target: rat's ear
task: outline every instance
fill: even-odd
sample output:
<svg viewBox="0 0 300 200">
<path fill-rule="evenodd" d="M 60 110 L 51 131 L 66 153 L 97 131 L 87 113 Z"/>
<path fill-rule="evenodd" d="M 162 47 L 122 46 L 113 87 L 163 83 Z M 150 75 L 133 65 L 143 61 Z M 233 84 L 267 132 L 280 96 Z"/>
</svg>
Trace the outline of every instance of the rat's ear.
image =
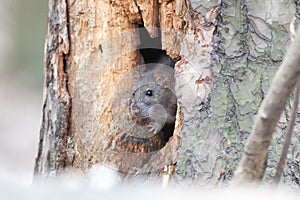
<svg viewBox="0 0 300 200">
<path fill-rule="evenodd" d="M 167 85 L 168 83 L 168 79 L 169 81 L 171 77 L 169 77 L 168 73 L 165 71 L 161 69 L 157 70 L 153 73 L 153 78 L 155 82 L 156 83 L 161 86 L 163 87 Z"/>
</svg>

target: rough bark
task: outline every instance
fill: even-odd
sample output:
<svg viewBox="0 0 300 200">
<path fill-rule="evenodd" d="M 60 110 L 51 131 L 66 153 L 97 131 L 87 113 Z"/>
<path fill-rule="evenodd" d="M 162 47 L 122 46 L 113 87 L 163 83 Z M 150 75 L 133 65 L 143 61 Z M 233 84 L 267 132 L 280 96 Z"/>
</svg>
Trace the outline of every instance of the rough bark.
<svg viewBox="0 0 300 200">
<path fill-rule="evenodd" d="M 73 138 L 69 136 L 70 118 L 70 112 L 71 100 L 67 88 L 67 75 L 65 72 L 66 65 L 65 60 L 69 52 L 69 36 L 67 26 L 67 5 L 65 1 L 55 0 L 49 0 L 49 11 L 48 16 L 50 20 L 48 22 L 47 35 L 45 45 L 45 75 L 44 96 L 43 115 L 40 136 L 39 146 L 34 173 L 38 176 L 55 176 L 65 169 L 66 165 L 71 162 L 74 154 L 73 150 L 70 146 Z"/>
<path fill-rule="evenodd" d="M 276 125 L 291 93 L 297 81 L 300 74 L 300 56 L 299 52 L 300 44 L 300 31 L 299 29 L 296 39 L 291 45 L 281 66 L 277 72 L 273 80 L 270 88 L 258 112 L 257 118 L 256 118 L 253 130 L 249 137 L 249 138 L 245 147 L 244 153 L 238 168 L 235 174 L 235 180 L 238 182 L 252 182 L 261 180 L 264 174 L 266 166 L 265 165 L 269 148 Z"/>
<path fill-rule="evenodd" d="M 194 115 L 193 120 L 187 119 L 183 126 L 190 124 L 197 124 L 198 129 L 186 130 L 182 142 L 182 147 L 177 164 L 177 172 L 179 180 L 190 177 L 204 185 L 212 185 L 219 181 L 227 181 L 231 179 L 242 154 L 246 140 L 250 133 L 253 122 L 259 106 L 264 97 L 274 73 L 280 65 L 289 42 L 289 25 L 294 14 L 296 6 L 292 1 L 279 2 L 263 1 L 220 1 L 191 1 L 190 8 L 205 17 L 210 7 L 219 6 L 219 13 L 214 34 L 212 58 L 210 68 L 212 72 L 212 86 L 208 101 L 202 103 L 200 109 L 193 102 L 193 108 L 198 111 L 198 116 Z M 282 115 L 276 131 L 268 157 L 269 158 L 267 171 L 264 179 L 269 182 L 275 171 L 281 150 L 281 144 L 284 138 L 283 134 L 286 124 L 286 116 Z M 289 184 L 297 184 L 298 175 L 296 154 L 292 153 L 288 162 L 288 166 L 284 175 L 284 181 L 288 180 Z M 292 141 L 292 147 L 298 152 L 297 144 L 299 140 L 295 136 Z"/>
</svg>

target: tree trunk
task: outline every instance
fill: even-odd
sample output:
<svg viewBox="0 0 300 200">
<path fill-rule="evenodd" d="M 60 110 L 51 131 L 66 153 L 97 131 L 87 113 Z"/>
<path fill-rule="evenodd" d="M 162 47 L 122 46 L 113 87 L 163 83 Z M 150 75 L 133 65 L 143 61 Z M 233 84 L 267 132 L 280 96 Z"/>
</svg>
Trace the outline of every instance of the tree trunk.
<svg viewBox="0 0 300 200">
<path fill-rule="evenodd" d="M 97 164 L 104 164 L 120 172 L 125 176 L 132 177 L 141 174 L 158 177 L 162 174 L 163 168 L 170 165 L 175 167 L 174 181 L 183 180 L 209 185 L 230 180 L 242 154 L 245 142 L 250 133 L 255 115 L 275 72 L 282 60 L 289 42 L 289 24 L 294 15 L 299 16 L 299 1 L 276 2 L 272 1 L 181 1 L 177 0 L 141 1 L 98 1 L 94 2 L 49 0 L 48 30 L 45 51 L 45 93 L 39 149 L 35 170 L 36 176 L 46 177 L 59 174 L 62 170 L 71 169 L 83 174 Z M 175 91 L 178 101 L 175 131 L 168 138 L 164 130 L 153 136 L 143 137 L 148 127 L 141 121 L 141 126 L 131 118 L 129 107 L 129 100 L 134 89 L 134 73 L 143 68 L 147 58 L 147 48 L 163 50 L 177 62 L 175 66 Z M 268 166 L 265 178 L 267 182 L 274 173 L 281 149 L 287 119 L 286 115 L 282 115 L 268 157 Z M 284 173 L 285 181 L 291 184 L 299 184 L 298 148 L 299 138 L 294 136 L 288 161 L 288 167 Z M 144 28 L 148 31 L 147 41 L 142 34 Z"/>
</svg>

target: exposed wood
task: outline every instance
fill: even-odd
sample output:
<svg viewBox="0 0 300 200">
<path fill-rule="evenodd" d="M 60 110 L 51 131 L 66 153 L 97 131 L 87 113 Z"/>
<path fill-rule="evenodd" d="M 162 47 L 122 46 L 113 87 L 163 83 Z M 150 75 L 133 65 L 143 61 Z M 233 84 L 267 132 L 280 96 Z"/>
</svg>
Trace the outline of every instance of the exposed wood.
<svg viewBox="0 0 300 200">
<path fill-rule="evenodd" d="M 130 172 L 134 174 L 138 172 L 149 172 L 162 169 L 165 164 L 175 162 L 176 149 L 180 146 L 179 138 L 175 136 L 166 144 L 163 133 L 147 138 L 141 137 L 144 133 L 147 127 L 138 127 L 129 112 L 128 101 L 133 89 L 132 74 L 144 61 L 138 50 L 141 43 L 137 27 L 143 23 L 151 37 L 158 37 L 158 25 L 164 26 L 171 38 L 164 41 L 173 40 L 168 42 L 174 46 L 168 48 L 172 49 L 172 56 L 178 58 L 180 48 L 180 37 L 185 29 L 181 27 L 177 28 L 172 25 L 184 19 L 176 18 L 172 20 L 173 15 L 168 17 L 169 21 L 158 23 L 159 11 L 165 3 L 154 1 L 98 1 L 93 4 L 84 3 L 79 7 L 78 3 L 69 5 L 70 35 L 72 47 L 67 61 L 69 78 L 69 88 L 72 100 L 71 131 L 75 138 L 76 155 L 74 161 L 74 166 L 84 172 L 88 170 L 90 166 L 96 163 L 101 163 L 123 172 Z M 173 1 L 169 1 L 168 5 L 170 9 L 175 10 L 175 5 Z M 179 39 L 174 42 L 174 37 Z"/>
<path fill-rule="evenodd" d="M 168 22 L 158 22 L 160 7 L 166 6 L 174 12 L 175 6 L 173 1 L 164 2 L 152 1 L 99 1 L 95 2 L 79 1 L 61 1 L 49 0 L 49 17 L 45 56 L 46 68 L 44 115 L 40 135 L 40 144 L 35 171 L 36 175 L 55 174 L 69 166 L 78 169 L 82 172 L 88 171 L 90 166 L 97 163 L 103 163 L 123 172 L 136 172 L 136 170 L 145 172 L 162 169 L 166 164 L 175 162 L 176 151 L 179 147 L 178 137 L 174 136 L 170 142 L 171 146 L 165 146 L 167 141 L 162 132 L 150 138 L 140 138 L 132 129 L 138 125 L 130 118 L 128 107 L 128 98 L 134 88 L 131 79 L 132 72 L 137 69 L 137 66 L 144 63 L 143 59 L 138 50 L 140 43 L 137 25 L 143 23 L 151 37 L 158 37 L 158 25 L 164 26 L 170 39 L 176 37 L 177 41 L 168 42 L 177 48 L 170 47 L 173 57 L 178 57 L 180 48 L 179 39 L 183 31 L 183 27 L 174 28 L 173 23 L 184 20 L 180 18 L 171 19 L 175 15 L 167 15 Z M 146 127 L 142 127 L 137 130 L 142 134 Z"/>
<path fill-rule="evenodd" d="M 187 24 L 190 21 L 186 18 L 189 16 L 188 13 L 187 1 L 185 0 L 181 1 L 177 1 L 161 0 L 160 5 L 159 11 L 160 21 L 161 36 L 162 48 L 167 51 L 168 55 L 177 60 L 179 59 L 179 53 L 181 49 L 181 44 L 183 36 L 184 38 L 184 33 L 186 33 Z"/>
</svg>

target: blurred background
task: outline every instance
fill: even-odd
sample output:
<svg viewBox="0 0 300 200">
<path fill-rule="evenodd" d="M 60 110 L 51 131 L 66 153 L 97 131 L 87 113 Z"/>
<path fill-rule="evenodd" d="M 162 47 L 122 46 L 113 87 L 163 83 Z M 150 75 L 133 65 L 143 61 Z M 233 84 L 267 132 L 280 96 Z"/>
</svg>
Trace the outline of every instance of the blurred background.
<svg viewBox="0 0 300 200">
<path fill-rule="evenodd" d="M 20 182 L 29 183 L 32 181 L 34 163 L 37 153 L 39 134 L 39 130 L 41 122 L 42 106 L 43 72 L 43 62 L 44 42 L 46 30 L 47 14 L 47 0 L 0 0 L 0 178 L 4 176 L 17 178 Z"/>
</svg>

